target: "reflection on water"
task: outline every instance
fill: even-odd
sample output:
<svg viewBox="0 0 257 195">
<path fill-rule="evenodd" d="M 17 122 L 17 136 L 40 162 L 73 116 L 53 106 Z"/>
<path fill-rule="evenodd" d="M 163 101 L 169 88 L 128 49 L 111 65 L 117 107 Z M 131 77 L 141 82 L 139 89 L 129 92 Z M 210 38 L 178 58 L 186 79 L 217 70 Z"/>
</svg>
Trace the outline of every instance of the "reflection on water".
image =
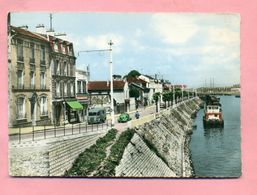
<svg viewBox="0 0 257 195">
<path fill-rule="evenodd" d="M 221 138 L 223 136 L 224 130 L 223 128 L 208 128 L 204 129 L 204 136 L 207 138 L 205 139 L 216 138 Z"/>
<path fill-rule="evenodd" d="M 204 113 L 203 109 L 198 112 L 196 118 L 194 122 L 197 127 L 193 130 L 193 132 L 190 144 L 190 148 L 193 165 L 196 177 L 239 177 L 241 174 L 241 153 L 240 144 L 241 140 L 240 133 L 240 99 L 233 96 L 223 96 L 219 99 L 222 105 L 224 122 L 224 128 L 212 128 L 204 129 L 202 120 Z"/>
</svg>

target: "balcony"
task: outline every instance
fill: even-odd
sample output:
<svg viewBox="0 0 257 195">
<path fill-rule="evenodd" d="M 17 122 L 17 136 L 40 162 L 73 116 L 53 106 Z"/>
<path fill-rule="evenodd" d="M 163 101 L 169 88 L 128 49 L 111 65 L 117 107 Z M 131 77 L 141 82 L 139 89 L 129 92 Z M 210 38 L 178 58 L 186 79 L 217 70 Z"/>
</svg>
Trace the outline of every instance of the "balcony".
<svg viewBox="0 0 257 195">
<path fill-rule="evenodd" d="M 41 84 L 40 87 L 41 90 L 46 90 L 46 85 L 45 84 Z"/>
<path fill-rule="evenodd" d="M 26 113 L 17 113 L 16 116 L 16 120 L 26 120 L 27 116 L 26 117 Z"/>
<path fill-rule="evenodd" d="M 30 86 L 30 90 L 31 89 L 35 90 L 35 84 L 31 84 Z"/>
<path fill-rule="evenodd" d="M 45 117 L 48 116 L 48 111 L 42 111 L 41 113 L 41 117 Z"/>
<path fill-rule="evenodd" d="M 24 89 L 24 83 L 18 83 L 17 88 L 18 89 Z"/>
<path fill-rule="evenodd" d="M 50 92 L 50 89 L 46 87 L 46 85 L 39 88 L 36 88 L 35 84 L 33 87 L 33 85 L 29 85 L 25 87 L 24 85 L 20 85 L 14 86 L 13 84 L 12 89 L 12 91 L 15 92 Z"/>
</svg>

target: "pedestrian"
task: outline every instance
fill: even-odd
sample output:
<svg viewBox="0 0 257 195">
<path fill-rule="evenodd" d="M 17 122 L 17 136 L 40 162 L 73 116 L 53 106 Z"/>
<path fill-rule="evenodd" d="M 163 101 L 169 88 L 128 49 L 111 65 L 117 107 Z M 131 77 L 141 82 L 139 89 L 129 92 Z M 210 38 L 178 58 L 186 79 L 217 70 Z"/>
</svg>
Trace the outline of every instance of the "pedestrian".
<svg viewBox="0 0 257 195">
<path fill-rule="evenodd" d="M 135 116 L 136 119 L 139 119 L 140 115 L 138 111 L 136 111 Z"/>
</svg>

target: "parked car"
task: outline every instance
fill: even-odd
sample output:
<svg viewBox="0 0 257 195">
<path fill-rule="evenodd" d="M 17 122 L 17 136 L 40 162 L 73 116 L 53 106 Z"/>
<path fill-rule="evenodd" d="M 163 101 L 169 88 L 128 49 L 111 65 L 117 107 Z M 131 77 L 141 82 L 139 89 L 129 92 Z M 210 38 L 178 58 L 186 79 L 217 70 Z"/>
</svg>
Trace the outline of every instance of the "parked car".
<svg viewBox="0 0 257 195">
<path fill-rule="evenodd" d="M 124 113 L 120 114 L 120 115 L 118 119 L 118 122 L 121 123 L 126 122 L 131 120 L 131 118 L 128 113 Z"/>
<path fill-rule="evenodd" d="M 92 108 L 94 109 L 90 109 L 88 113 L 88 124 L 100 123 L 104 123 L 106 120 L 106 112 L 105 108 Z"/>
</svg>

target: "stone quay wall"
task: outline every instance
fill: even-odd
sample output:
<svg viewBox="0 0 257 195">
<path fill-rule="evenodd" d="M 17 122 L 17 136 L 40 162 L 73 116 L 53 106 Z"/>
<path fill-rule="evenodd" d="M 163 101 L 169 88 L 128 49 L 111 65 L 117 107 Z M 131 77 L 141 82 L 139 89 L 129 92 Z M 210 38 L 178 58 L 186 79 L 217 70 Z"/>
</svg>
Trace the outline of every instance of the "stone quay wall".
<svg viewBox="0 0 257 195">
<path fill-rule="evenodd" d="M 158 114 L 157 118 L 140 126 L 136 127 L 136 133 L 126 148 L 120 163 L 116 168 L 116 176 L 119 177 L 193 177 L 193 170 L 190 156 L 189 143 L 192 132 L 192 127 L 193 123 L 192 116 L 200 109 L 201 100 L 197 98 L 194 98 L 178 105 L 174 108 L 168 109 Z"/>
<path fill-rule="evenodd" d="M 19 143 L 9 143 L 9 174 L 12 176 L 34 176 L 43 177 L 54 176 L 56 177 L 64 175 L 65 171 L 69 169 L 74 161 L 78 156 L 82 152 L 87 148 L 94 144 L 95 144 L 96 140 L 105 135 L 107 131 L 97 132 L 99 133 L 94 132 L 85 134 L 80 134 L 50 139 L 38 141 L 32 141 Z"/>
</svg>

